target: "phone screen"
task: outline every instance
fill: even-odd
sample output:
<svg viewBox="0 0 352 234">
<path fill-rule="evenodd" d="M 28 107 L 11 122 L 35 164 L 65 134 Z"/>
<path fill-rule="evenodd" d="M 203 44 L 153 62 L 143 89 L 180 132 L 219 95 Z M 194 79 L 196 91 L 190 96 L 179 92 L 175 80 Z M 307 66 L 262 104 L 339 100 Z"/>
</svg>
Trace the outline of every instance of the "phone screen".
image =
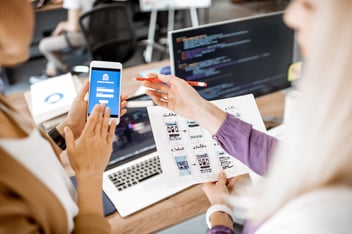
<svg viewBox="0 0 352 234">
<path fill-rule="evenodd" d="M 88 109 L 88 116 L 91 113 L 95 105 L 100 103 L 104 103 L 106 107 L 110 107 L 111 113 L 110 118 L 119 118 L 120 109 L 120 90 L 121 70 L 114 68 L 105 68 L 91 67 L 90 82 L 89 100 Z"/>
</svg>

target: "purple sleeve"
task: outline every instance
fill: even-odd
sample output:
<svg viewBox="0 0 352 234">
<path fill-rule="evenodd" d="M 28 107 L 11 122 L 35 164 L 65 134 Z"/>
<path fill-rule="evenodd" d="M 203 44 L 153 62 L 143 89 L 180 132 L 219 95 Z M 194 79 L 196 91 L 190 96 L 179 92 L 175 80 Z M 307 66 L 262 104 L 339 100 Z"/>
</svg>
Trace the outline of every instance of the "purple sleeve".
<svg viewBox="0 0 352 234">
<path fill-rule="evenodd" d="M 216 134 L 215 137 L 221 146 L 231 155 L 235 156 L 239 160 L 246 165 L 255 172 L 260 175 L 262 175 L 266 172 L 268 164 L 271 158 L 271 154 L 277 141 L 275 138 L 257 130 L 253 129 L 252 125 L 249 124 L 237 118 L 228 113 L 224 122 Z"/>
<path fill-rule="evenodd" d="M 249 224 L 249 222 L 245 222 L 244 227 L 242 231 L 242 234 L 251 234 L 255 233 L 258 227 L 255 227 Z"/>
<path fill-rule="evenodd" d="M 220 225 L 217 225 L 208 230 L 208 234 L 234 234 L 234 231 L 228 227 Z"/>
</svg>

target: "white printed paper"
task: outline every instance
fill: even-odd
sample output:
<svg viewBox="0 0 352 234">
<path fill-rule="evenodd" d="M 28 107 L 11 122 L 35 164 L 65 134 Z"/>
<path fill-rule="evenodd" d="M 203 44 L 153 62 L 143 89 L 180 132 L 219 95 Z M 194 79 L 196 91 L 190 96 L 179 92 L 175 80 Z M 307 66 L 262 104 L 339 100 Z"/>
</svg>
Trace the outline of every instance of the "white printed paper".
<svg viewBox="0 0 352 234">
<path fill-rule="evenodd" d="M 250 173 L 250 169 L 239 161 L 225 152 L 223 148 L 219 145 L 205 129 L 199 126 L 197 122 L 183 118 L 168 110 L 159 106 L 147 106 L 148 114 L 150 119 L 154 137 L 159 155 L 163 172 L 169 185 L 174 186 L 185 184 L 193 184 L 207 182 L 217 180 L 219 171 L 224 170 L 229 178 L 246 173 Z M 223 110 L 253 125 L 253 128 L 265 132 L 265 126 L 258 109 L 253 94 L 236 97 L 212 101 L 216 105 Z"/>
</svg>

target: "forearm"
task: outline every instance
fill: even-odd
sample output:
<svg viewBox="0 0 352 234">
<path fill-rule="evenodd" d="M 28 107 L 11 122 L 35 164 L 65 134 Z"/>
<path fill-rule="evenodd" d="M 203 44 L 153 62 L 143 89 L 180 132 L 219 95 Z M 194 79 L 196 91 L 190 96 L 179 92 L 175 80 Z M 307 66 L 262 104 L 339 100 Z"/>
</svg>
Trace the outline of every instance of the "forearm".
<svg viewBox="0 0 352 234">
<path fill-rule="evenodd" d="M 266 172 L 268 164 L 271 158 L 272 153 L 277 141 L 276 139 L 264 133 L 254 129 L 251 125 L 221 110 L 221 109 L 209 102 L 205 101 L 198 104 L 193 111 L 194 112 L 193 119 L 199 123 L 204 128 L 208 130 L 211 135 L 215 135 L 217 139 L 224 149 L 230 154 L 234 156 L 253 170 L 260 175 L 262 175 Z"/>
<path fill-rule="evenodd" d="M 102 176 L 92 175 L 76 175 L 77 181 L 78 203 L 80 214 L 92 214 L 103 215 L 102 192 Z"/>
<path fill-rule="evenodd" d="M 219 108 L 213 104 L 205 100 L 200 103 L 195 108 L 193 119 L 199 123 L 202 127 L 208 130 L 211 135 L 214 135 L 219 129 L 225 120 L 226 118 L 226 112 L 223 111 Z"/>
<path fill-rule="evenodd" d="M 253 129 L 252 125 L 249 124 L 235 117 L 228 114 L 223 124 L 215 135 L 218 141 L 227 152 L 235 157 L 245 164 L 254 171 L 260 175 L 263 175 L 266 171 L 271 158 L 272 153 L 277 142 L 277 139 L 257 130 Z"/>
<path fill-rule="evenodd" d="M 218 226 L 219 225 L 227 227 L 231 229 L 233 229 L 233 222 L 229 215 L 223 212 L 216 212 L 212 214 L 210 218 L 210 221 L 212 225 L 212 227 Z"/>
<path fill-rule="evenodd" d="M 208 231 L 207 233 L 210 234 L 234 234 L 233 224 L 232 220 L 229 215 L 223 212 L 215 212 L 210 218 L 211 227 Z"/>
</svg>

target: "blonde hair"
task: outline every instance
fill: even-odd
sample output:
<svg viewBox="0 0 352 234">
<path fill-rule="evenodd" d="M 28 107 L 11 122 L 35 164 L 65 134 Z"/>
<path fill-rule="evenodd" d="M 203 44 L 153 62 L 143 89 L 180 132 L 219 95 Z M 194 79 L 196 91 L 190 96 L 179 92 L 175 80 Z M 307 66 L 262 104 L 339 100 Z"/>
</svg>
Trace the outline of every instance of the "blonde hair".
<svg viewBox="0 0 352 234">
<path fill-rule="evenodd" d="M 352 28 L 350 24 L 352 20 L 352 0 L 325 0 L 318 3 L 319 9 L 313 20 L 313 33 L 314 37 L 309 43 L 309 57 L 303 77 L 299 85 L 300 93 L 295 110 L 288 123 L 285 135 L 285 141 L 280 143 L 274 154 L 265 178 L 262 182 L 249 188 L 244 195 L 234 199 L 234 204 L 243 206 L 246 211 L 246 217 L 252 220 L 254 224 L 262 223 L 291 200 L 300 195 L 313 190 L 334 185 L 352 186 L 352 54 Z"/>
</svg>

